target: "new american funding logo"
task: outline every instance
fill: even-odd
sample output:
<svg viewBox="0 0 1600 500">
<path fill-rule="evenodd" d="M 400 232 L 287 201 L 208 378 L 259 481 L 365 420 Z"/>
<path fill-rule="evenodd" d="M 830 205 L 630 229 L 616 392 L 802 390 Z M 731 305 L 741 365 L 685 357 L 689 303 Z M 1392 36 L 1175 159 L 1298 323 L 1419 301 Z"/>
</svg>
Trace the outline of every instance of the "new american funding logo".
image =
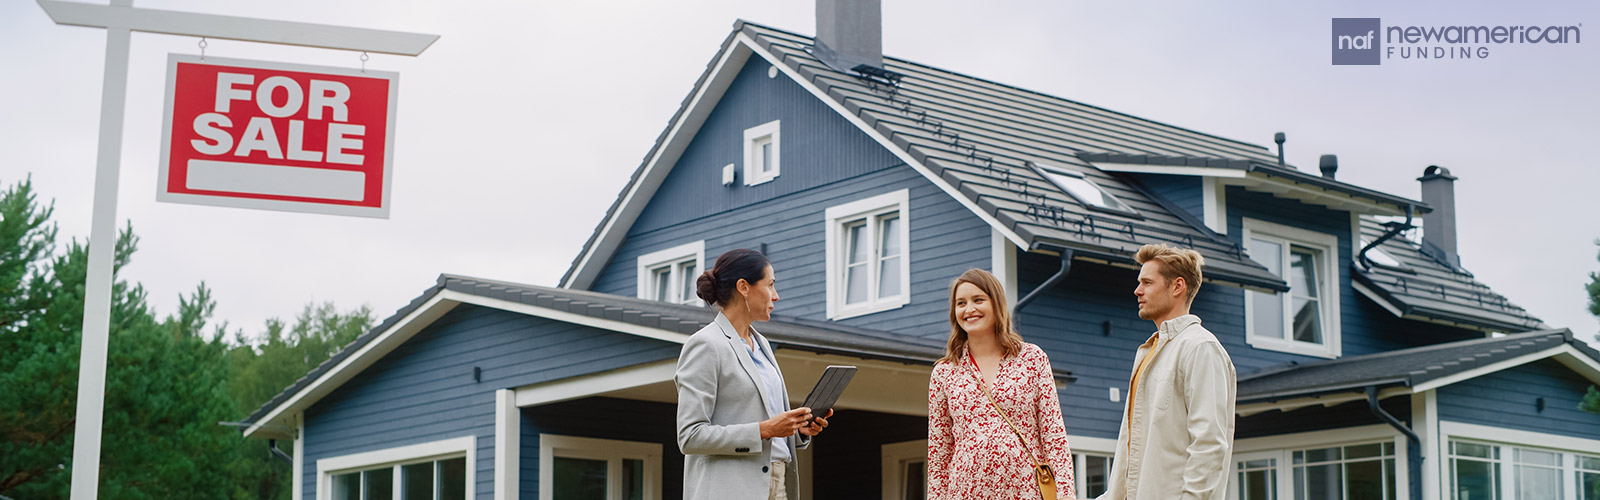
<svg viewBox="0 0 1600 500">
<path fill-rule="evenodd" d="M 1332 65 L 1380 65 L 1385 61 L 1480 60 L 1489 58 L 1499 47 L 1507 45 L 1553 45 L 1581 43 L 1581 25 L 1438 25 L 1384 26 L 1381 18 L 1332 18 Z"/>
</svg>

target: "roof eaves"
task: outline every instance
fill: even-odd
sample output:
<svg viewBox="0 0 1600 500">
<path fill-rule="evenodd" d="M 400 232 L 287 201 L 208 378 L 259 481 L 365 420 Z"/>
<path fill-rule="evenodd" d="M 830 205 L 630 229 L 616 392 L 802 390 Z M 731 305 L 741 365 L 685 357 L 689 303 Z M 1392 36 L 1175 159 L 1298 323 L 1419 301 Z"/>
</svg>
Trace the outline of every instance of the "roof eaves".
<svg viewBox="0 0 1600 500">
<path fill-rule="evenodd" d="M 1389 204 L 1402 211 L 1409 205 L 1417 215 L 1431 212 L 1432 208 L 1422 202 L 1322 177 L 1286 167 L 1258 162 L 1251 162 L 1248 167 L 1248 171 L 1297 183 L 1368 199 L 1381 204 Z"/>
</svg>

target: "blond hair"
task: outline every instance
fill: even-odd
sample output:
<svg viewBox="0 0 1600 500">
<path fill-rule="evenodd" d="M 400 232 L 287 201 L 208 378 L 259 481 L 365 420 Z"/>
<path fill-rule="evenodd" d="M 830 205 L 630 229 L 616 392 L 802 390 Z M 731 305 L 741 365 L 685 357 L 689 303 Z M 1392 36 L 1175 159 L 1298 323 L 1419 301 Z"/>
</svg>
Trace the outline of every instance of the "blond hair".
<svg viewBox="0 0 1600 500">
<path fill-rule="evenodd" d="M 1183 278 L 1186 284 L 1187 300 L 1191 305 L 1201 286 L 1202 273 L 1201 269 L 1204 265 L 1204 259 L 1201 254 L 1194 250 L 1188 249 L 1181 249 L 1164 244 L 1146 244 L 1139 249 L 1135 257 L 1136 262 L 1142 265 L 1150 261 L 1156 261 L 1160 263 L 1160 272 L 1169 282 L 1178 278 Z"/>
<path fill-rule="evenodd" d="M 946 355 L 939 362 L 960 363 L 959 356 L 966 347 L 968 340 L 967 332 L 959 325 L 955 305 L 956 291 L 960 284 L 969 283 L 975 286 L 989 297 L 994 317 L 994 333 L 1002 348 L 1003 357 L 1009 357 L 1019 354 L 1023 343 L 1023 339 L 1012 323 L 1003 284 L 991 272 L 974 268 L 966 271 L 952 281 L 950 286 L 949 319 L 952 329 L 947 345 Z"/>
</svg>

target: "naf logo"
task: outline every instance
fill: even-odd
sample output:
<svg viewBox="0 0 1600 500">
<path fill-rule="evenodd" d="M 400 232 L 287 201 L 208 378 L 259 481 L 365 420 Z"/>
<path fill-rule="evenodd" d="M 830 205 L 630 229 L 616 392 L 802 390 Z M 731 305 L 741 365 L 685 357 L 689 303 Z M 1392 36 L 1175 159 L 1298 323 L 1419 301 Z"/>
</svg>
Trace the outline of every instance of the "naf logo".
<svg viewBox="0 0 1600 500">
<path fill-rule="evenodd" d="M 1382 41 L 1381 18 L 1332 18 L 1332 65 L 1379 65 Z"/>
</svg>

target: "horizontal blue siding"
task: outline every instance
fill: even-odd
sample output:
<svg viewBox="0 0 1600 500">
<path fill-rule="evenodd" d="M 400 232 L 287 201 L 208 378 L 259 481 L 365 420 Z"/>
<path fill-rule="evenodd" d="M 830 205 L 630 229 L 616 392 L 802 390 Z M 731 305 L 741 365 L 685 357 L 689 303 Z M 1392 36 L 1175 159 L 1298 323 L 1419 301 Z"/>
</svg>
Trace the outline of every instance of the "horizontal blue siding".
<svg viewBox="0 0 1600 500">
<path fill-rule="evenodd" d="M 1201 177 L 1184 175 L 1142 174 L 1132 174 L 1131 176 L 1142 184 L 1153 194 L 1167 201 L 1185 211 L 1196 220 L 1204 220 L 1204 202 L 1203 183 Z"/>
<path fill-rule="evenodd" d="M 1578 406 L 1591 382 L 1554 360 L 1545 359 L 1436 389 L 1439 419 L 1445 420 L 1590 439 L 1600 439 L 1600 416 L 1579 410 Z M 1546 406 L 1542 412 L 1537 409 L 1536 401 L 1543 397 Z"/>
<path fill-rule="evenodd" d="M 318 459 L 470 435 L 478 436 L 476 489 L 478 498 L 492 498 L 494 391 L 677 357 L 680 345 L 493 309 L 461 304 L 307 410 L 304 443 L 306 464 L 314 464 Z M 309 465 L 304 472 L 305 498 L 314 498 L 316 469 Z M 481 368 L 481 382 L 472 381 L 472 367 Z"/>
<path fill-rule="evenodd" d="M 771 64 L 755 56 L 748 61 L 693 138 L 629 232 L 647 232 L 715 214 L 719 214 L 900 164 L 891 153 L 786 76 L 767 77 Z M 744 130 L 775 120 L 780 120 L 780 174 L 775 180 L 754 186 L 744 185 Z M 729 164 L 735 165 L 737 181 L 729 187 L 721 184 L 723 166 Z"/>
<path fill-rule="evenodd" d="M 825 242 L 825 208 L 908 188 L 910 213 L 906 221 L 910 240 L 910 303 L 902 308 L 840 320 L 845 324 L 916 336 L 943 338 L 948 335 L 947 292 L 948 282 L 969 267 L 988 267 L 990 259 L 990 227 L 909 167 L 904 166 L 862 175 L 823 189 L 814 189 L 777 198 L 753 206 L 652 231 L 631 233 L 597 283 L 595 291 L 631 296 L 636 294 L 637 259 L 640 255 L 702 239 L 706 240 L 706 266 L 710 266 L 718 254 L 738 248 L 754 248 L 764 243 L 775 268 L 779 297 L 775 314 L 826 321 Z"/>
</svg>

